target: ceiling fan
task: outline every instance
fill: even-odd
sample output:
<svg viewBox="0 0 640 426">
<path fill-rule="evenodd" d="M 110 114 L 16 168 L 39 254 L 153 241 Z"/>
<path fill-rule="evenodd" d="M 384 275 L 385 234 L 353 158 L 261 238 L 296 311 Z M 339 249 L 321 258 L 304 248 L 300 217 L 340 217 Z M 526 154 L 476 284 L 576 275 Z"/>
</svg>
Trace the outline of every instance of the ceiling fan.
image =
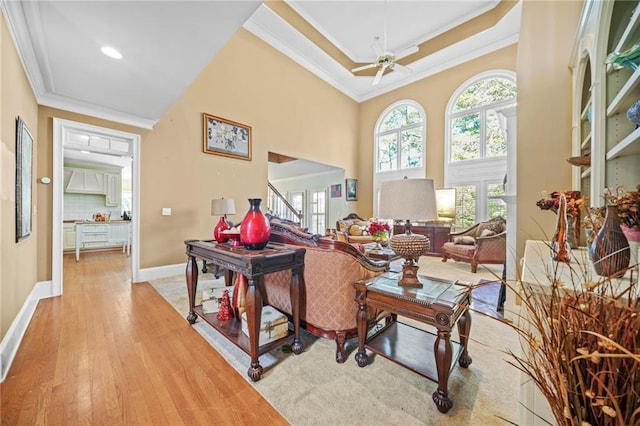
<svg viewBox="0 0 640 426">
<path fill-rule="evenodd" d="M 380 81 L 386 70 L 394 70 L 405 73 L 410 73 L 413 71 L 408 67 L 398 64 L 397 61 L 412 54 L 416 53 L 419 49 L 417 45 L 412 45 L 395 54 L 387 50 L 387 3 L 385 0 L 384 34 L 383 39 L 384 48 L 381 48 L 379 44 L 379 36 L 375 37 L 376 42 L 371 46 L 377 56 L 375 61 L 366 65 L 354 68 L 350 72 L 355 73 L 368 69 L 379 68 L 372 83 L 373 86 L 377 85 Z"/>
</svg>

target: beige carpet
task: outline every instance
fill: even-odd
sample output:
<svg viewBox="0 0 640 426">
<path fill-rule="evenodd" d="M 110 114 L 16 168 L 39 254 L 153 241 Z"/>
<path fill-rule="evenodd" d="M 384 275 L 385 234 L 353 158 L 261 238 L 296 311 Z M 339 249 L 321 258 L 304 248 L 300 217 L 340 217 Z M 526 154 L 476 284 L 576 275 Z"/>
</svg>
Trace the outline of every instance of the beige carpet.
<svg viewBox="0 0 640 426">
<path fill-rule="evenodd" d="M 510 328 L 496 320 L 472 313 L 471 339 L 468 350 L 474 361 L 468 369 L 454 367 L 449 382 L 449 394 L 453 400 L 453 408 L 446 414 L 439 413 L 431 399 L 431 395 L 436 389 L 436 383 L 412 372 L 382 357 L 373 357 L 373 362 L 365 368 L 359 368 L 353 358 L 358 339 L 348 341 L 349 360 L 343 364 L 335 363 L 335 342 L 304 334 L 305 351 L 299 355 L 284 353 L 279 349 L 259 357 L 264 370 L 263 379 L 256 383 L 251 382 L 246 373 L 251 358 L 201 320 L 193 326 L 230 364 L 243 377 L 249 382 L 293 425 L 499 425 L 518 424 L 519 373 L 504 360 L 508 358 L 502 350 L 517 347 L 517 336 Z M 481 278 L 492 279 L 501 273 L 501 267 L 484 269 L 477 274 L 470 274 L 468 265 L 453 262 L 441 263 L 439 259 L 422 257 L 420 273 L 449 278 L 453 276 L 475 284 Z M 185 318 L 189 310 L 184 275 L 151 282 L 155 289 Z M 198 287 L 197 304 L 204 288 L 224 285 L 221 280 L 215 280 L 211 274 L 201 274 Z"/>
</svg>

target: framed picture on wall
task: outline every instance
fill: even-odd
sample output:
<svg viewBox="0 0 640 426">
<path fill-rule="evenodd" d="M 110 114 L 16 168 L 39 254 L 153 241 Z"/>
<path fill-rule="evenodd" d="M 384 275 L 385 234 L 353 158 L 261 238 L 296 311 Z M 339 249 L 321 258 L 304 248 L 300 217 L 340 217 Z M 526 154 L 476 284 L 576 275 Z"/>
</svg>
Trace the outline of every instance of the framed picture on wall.
<svg viewBox="0 0 640 426">
<path fill-rule="evenodd" d="M 26 238 L 30 235 L 32 228 L 32 198 L 33 148 L 33 139 L 22 118 L 18 117 L 16 121 L 16 191 L 15 199 L 16 201 L 16 243 Z"/>
<path fill-rule="evenodd" d="M 333 184 L 335 185 L 330 185 L 330 194 L 331 198 L 338 198 L 342 196 L 341 184 Z"/>
<path fill-rule="evenodd" d="M 346 201 L 357 201 L 357 179 L 346 179 Z"/>
<path fill-rule="evenodd" d="M 246 125 L 204 113 L 203 114 L 203 132 L 204 152 L 207 153 L 251 161 L 252 153 L 252 146 L 251 127 Z"/>
</svg>

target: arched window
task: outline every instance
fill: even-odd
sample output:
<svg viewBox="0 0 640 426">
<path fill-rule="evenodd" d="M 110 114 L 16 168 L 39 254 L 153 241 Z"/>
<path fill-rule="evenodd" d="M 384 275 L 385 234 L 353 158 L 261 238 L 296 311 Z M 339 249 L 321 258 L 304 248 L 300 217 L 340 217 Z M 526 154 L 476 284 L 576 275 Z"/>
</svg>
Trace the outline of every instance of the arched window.
<svg viewBox="0 0 640 426">
<path fill-rule="evenodd" d="M 391 105 L 381 114 L 375 126 L 374 187 L 374 200 L 377 200 L 380 183 L 389 180 L 398 179 L 403 177 L 416 178 L 425 176 L 425 149 L 426 119 L 424 110 L 420 104 L 411 100 L 402 100 Z M 377 206 L 374 201 L 374 214 L 377 214 Z"/>
<path fill-rule="evenodd" d="M 376 172 L 382 172 L 403 169 L 422 168 L 424 163 L 424 114 L 421 107 L 412 102 L 405 101 L 399 104 L 394 104 L 391 109 L 384 112 L 376 128 L 377 165 Z"/>
<path fill-rule="evenodd" d="M 479 221 L 500 215 L 506 216 L 506 206 L 496 197 L 504 194 L 503 186 L 507 168 L 507 119 L 504 112 L 516 105 L 517 89 L 514 73 L 507 71 L 493 71 L 478 75 L 466 82 L 454 93 L 447 108 L 447 136 L 445 172 L 445 186 L 456 188 L 456 225 L 460 227 L 470 226 Z"/>
</svg>

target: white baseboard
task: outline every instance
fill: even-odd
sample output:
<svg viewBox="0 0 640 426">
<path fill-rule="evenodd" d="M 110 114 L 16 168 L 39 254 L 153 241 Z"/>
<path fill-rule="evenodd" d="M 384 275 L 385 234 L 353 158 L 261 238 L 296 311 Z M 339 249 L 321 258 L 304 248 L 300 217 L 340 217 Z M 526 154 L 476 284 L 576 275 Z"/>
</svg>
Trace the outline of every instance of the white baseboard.
<svg viewBox="0 0 640 426">
<path fill-rule="evenodd" d="M 154 280 L 167 277 L 179 275 L 184 275 L 186 268 L 186 263 L 180 263 L 182 264 L 169 265 L 158 267 L 140 269 L 138 277 L 140 282 Z"/>
<path fill-rule="evenodd" d="M 0 383 L 4 382 L 7 374 L 12 363 L 40 299 L 48 298 L 53 296 L 52 282 L 50 281 L 36 283 L 8 330 L 6 334 L 0 343 Z"/>
</svg>

